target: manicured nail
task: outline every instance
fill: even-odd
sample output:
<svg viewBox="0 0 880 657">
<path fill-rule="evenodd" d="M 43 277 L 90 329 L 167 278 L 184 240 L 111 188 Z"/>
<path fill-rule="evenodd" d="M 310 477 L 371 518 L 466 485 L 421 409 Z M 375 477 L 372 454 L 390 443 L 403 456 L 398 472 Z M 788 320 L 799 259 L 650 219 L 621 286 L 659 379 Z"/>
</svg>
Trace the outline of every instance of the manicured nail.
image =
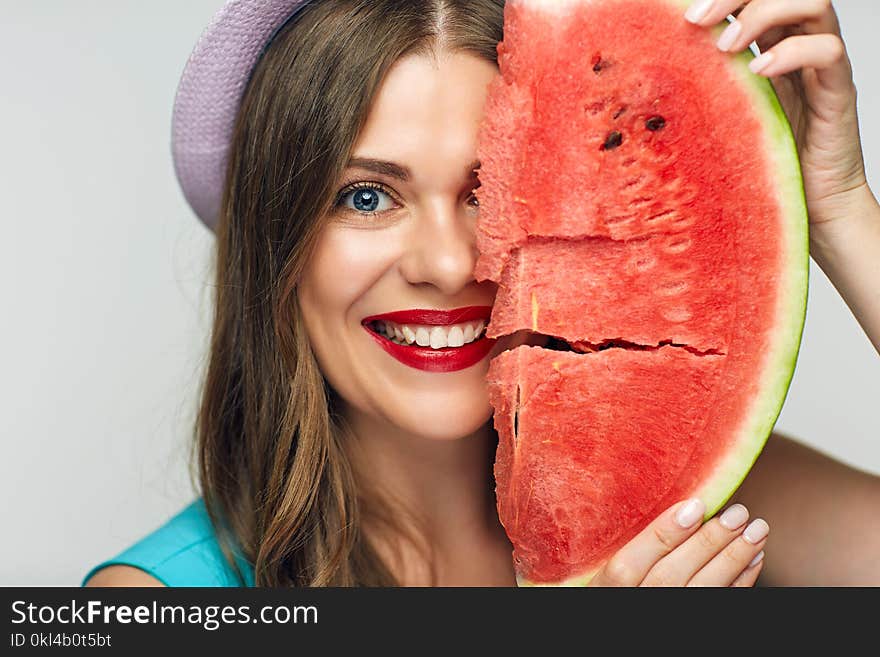
<svg viewBox="0 0 880 657">
<path fill-rule="evenodd" d="M 685 15 L 686 20 L 695 24 L 700 22 L 709 12 L 715 0 L 699 0 L 691 5 L 686 12 Z"/>
<path fill-rule="evenodd" d="M 773 59 L 773 53 L 769 52 L 763 52 L 749 63 L 749 68 L 753 73 L 758 74 L 765 70 L 772 61 Z"/>
<path fill-rule="evenodd" d="M 746 507 L 740 504 L 735 504 L 724 511 L 720 518 L 720 524 L 728 530 L 735 530 L 742 526 L 748 519 L 749 515 Z"/>
<path fill-rule="evenodd" d="M 752 544 L 757 544 L 769 535 L 769 526 L 764 520 L 759 518 L 750 523 L 743 534 L 743 538 L 748 542 Z"/>
<path fill-rule="evenodd" d="M 765 554 L 763 550 L 757 554 L 749 564 L 747 568 L 752 568 L 758 565 L 763 559 Z"/>
<path fill-rule="evenodd" d="M 722 51 L 729 51 L 742 31 L 742 27 L 739 22 L 735 21 L 728 25 L 726 29 L 722 33 L 717 42 L 717 47 Z"/>
<path fill-rule="evenodd" d="M 698 499 L 691 499 L 684 504 L 677 512 L 675 518 L 678 525 L 685 529 L 690 528 L 703 518 L 706 510 L 703 502 Z"/>
</svg>

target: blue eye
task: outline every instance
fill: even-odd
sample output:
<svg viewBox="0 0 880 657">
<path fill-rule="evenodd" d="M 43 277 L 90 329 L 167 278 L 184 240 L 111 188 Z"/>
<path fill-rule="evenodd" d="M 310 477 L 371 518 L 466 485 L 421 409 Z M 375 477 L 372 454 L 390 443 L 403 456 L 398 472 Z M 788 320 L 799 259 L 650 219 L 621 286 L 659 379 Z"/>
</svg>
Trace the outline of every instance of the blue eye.
<svg viewBox="0 0 880 657">
<path fill-rule="evenodd" d="M 389 194 L 374 184 L 362 184 L 356 188 L 342 191 L 336 205 L 347 210 L 367 214 L 374 214 L 393 209 L 394 203 Z"/>
</svg>

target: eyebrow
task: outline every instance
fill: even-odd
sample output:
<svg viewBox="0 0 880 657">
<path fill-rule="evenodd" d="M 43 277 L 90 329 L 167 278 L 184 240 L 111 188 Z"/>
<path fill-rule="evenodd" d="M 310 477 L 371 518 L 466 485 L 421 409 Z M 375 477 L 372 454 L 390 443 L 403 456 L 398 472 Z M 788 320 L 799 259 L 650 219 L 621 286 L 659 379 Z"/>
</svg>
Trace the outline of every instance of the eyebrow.
<svg viewBox="0 0 880 657">
<path fill-rule="evenodd" d="M 410 170 L 406 167 L 393 162 L 369 158 L 351 158 L 348 163 L 348 168 L 360 168 L 401 180 L 405 182 L 409 181 L 412 176 Z M 465 170 L 467 176 L 476 176 L 475 171 L 480 168 L 481 164 L 479 160 L 475 160 Z"/>
</svg>

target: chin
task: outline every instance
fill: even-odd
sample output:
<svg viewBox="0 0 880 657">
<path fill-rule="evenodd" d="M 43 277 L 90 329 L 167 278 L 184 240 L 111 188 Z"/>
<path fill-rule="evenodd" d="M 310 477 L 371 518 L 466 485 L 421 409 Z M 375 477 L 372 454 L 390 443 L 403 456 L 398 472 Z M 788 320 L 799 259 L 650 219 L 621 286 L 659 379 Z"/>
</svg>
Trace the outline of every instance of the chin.
<svg viewBox="0 0 880 657">
<path fill-rule="evenodd" d="M 480 397 L 458 395 L 439 399 L 432 399 L 428 396 L 409 400 L 407 407 L 394 409 L 393 414 L 388 414 L 401 429 L 414 434 L 420 435 L 429 440 L 452 441 L 466 438 L 482 428 L 487 422 L 491 422 L 493 411 L 484 392 Z"/>
</svg>

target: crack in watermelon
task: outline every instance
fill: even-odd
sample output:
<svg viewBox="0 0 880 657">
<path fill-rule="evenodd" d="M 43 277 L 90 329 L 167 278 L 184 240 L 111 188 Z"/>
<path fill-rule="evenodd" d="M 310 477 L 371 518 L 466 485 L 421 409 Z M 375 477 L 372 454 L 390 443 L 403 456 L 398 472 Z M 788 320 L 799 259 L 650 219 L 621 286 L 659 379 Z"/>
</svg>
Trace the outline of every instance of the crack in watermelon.
<svg viewBox="0 0 880 657">
<path fill-rule="evenodd" d="M 568 339 L 562 336 L 545 334 L 533 331 L 523 330 L 509 334 L 505 334 L 498 337 L 511 339 L 514 346 L 505 347 L 500 353 L 511 350 L 522 344 L 529 344 L 534 347 L 557 352 L 572 352 L 583 355 L 605 351 L 609 349 L 619 349 L 631 351 L 650 351 L 655 352 L 665 347 L 670 347 L 683 350 L 698 357 L 715 356 L 728 356 L 727 352 L 717 348 L 700 349 L 687 344 L 677 343 L 671 338 L 663 340 L 656 344 L 642 344 L 619 337 L 611 338 L 598 341 Z"/>
<path fill-rule="evenodd" d="M 681 237 L 687 234 L 681 230 L 670 230 L 666 231 L 658 230 L 653 232 L 643 233 L 637 236 L 627 236 L 617 237 L 613 235 L 599 234 L 592 232 L 586 232 L 582 233 L 572 232 L 566 235 L 531 233 L 524 239 L 513 244 L 510 251 L 522 250 L 523 247 L 538 244 L 547 244 L 571 242 L 577 243 L 590 242 L 601 244 L 607 242 L 638 245 L 644 243 L 649 243 L 657 238 L 666 237 Z M 646 221 L 668 217 L 679 211 L 675 209 L 669 209 L 646 216 Z M 611 224 L 631 220 L 634 216 L 621 214 L 612 217 L 608 220 Z"/>
<path fill-rule="evenodd" d="M 519 412 L 521 400 L 521 388 L 518 384 L 516 387 L 516 396 L 514 408 L 515 409 L 513 421 L 513 435 L 514 445 L 517 446 L 519 437 Z"/>
<path fill-rule="evenodd" d="M 598 352 L 614 348 L 635 351 L 656 351 L 665 346 L 683 349 L 694 355 L 701 357 L 708 356 L 725 356 L 726 352 L 715 349 L 700 350 L 685 344 L 677 344 L 672 340 L 665 340 L 656 345 L 648 345 L 632 342 L 619 338 L 610 339 L 597 343 L 586 341 L 568 341 L 551 335 L 548 343 L 544 348 L 560 351 L 573 351 L 577 353 L 586 354 Z"/>
</svg>

